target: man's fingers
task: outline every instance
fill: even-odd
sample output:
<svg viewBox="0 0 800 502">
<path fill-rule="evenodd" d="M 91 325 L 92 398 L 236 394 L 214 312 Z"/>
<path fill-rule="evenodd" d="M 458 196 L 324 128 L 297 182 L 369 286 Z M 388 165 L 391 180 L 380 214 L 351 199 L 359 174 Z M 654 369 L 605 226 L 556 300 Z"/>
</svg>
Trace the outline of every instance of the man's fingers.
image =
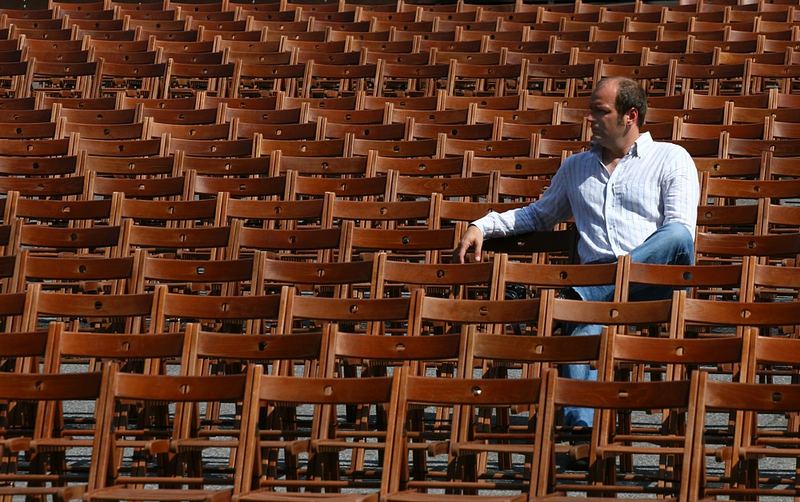
<svg viewBox="0 0 800 502">
<path fill-rule="evenodd" d="M 469 245 L 463 240 L 462 240 L 456 250 L 454 254 L 457 259 L 458 263 L 464 263 L 466 251 Z"/>
<path fill-rule="evenodd" d="M 475 239 L 474 244 L 474 253 L 476 263 L 481 261 L 482 242 L 482 239 Z"/>
</svg>

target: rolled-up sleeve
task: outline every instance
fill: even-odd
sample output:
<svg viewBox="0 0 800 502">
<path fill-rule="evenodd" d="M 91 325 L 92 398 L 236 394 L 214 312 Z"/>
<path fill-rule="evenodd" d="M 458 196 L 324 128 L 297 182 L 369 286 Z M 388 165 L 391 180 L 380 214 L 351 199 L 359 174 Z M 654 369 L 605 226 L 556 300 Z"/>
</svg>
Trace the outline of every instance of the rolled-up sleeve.
<svg viewBox="0 0 800 502">
<path fill-rule="evenodd" d="M 665 173 L 662 183 L 663 205 L 663 225 L 670 223 L 680 223 L 688 229 L 691 235 L 695 234 L 699 196 L 700 191 L 697 170 L 692 158 L 685 149 L 674 149 L 674 157 L 673 164 Z"/>
<path fill-rule="evenodd" d="M 502 213 L 493 212 L 471 223 L 483 232 L 484 238 L 505 237 L 540 230 L 550 230 L 558 223 L 565 220 L 571 216 L 570 205 L 567 190 L 567 171 L 565 163 L 554 176 L 550 185 L 540 199 L 524 207 L 506 211 Z"/>
</svg>

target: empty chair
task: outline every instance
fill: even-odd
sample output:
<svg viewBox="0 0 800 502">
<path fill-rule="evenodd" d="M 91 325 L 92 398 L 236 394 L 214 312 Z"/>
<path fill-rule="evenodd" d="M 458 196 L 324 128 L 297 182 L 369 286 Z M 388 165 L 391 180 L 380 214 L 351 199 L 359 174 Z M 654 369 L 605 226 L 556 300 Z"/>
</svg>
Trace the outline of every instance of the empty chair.
<svg viewBox="0 0 800 502">
<path fill-rule="evenodd" d="M 794 496 L 797 492 L 794 482 L 779 488 L 770 485 L 772 479 L 794 479 L 796 475 L 794 466 L 798 451 L 794 441 L 783 436 L 787 432 L 785 414 L 796 413 L 800 408 L 795 385 L 736 383 L 711 380 L 705 372 L 698 373 L 700 385 L 698 393 L 694 427 L 695 443 L 692 450 L 695 460 L 695 481 L 691 486 L 690 495 L 694 501 L 701 497 L 732 496 L 760 497 L 769 492 L 782 496 Z M 718 431 L 729 427 L 727 423 L 720 424 L 714 419 L 721 413 L 738 413 L 736 424 L 736 434 L 732 443 L 722 444 L 716 439 L 719 435 Z M 723 448 L 728 451 L 719 457 L 723 464 L 714 472 L 709 470 L 707 458 L 721 452 Z M 771 459 L 773 467 L 768 475 L 763 469 L 761 459 Z M 754 427 L 755 423 L 764 423 L 769 419 L 773 427 L 768 431 Z"/>
<path fill-rule="evenodd" d="M 397 415 L 392 460 L 395 465 L 395 474 L 389 480 L 387 501 L 457 499 L 478 490 L 487 491 L 493 495 L 489 500 L 522 500 L 538 485 L 536 469 L 528 469 L 525 465 L 536 465 L 534 458 L 535 445 L 539 440 L 534 412 L 544 399 L 544 387 L 539 379 L 496 380 L 492 379 L 454 379 L 417 377 L 400 370 L 400 398 L 397 404 Z M 477 476 L 477 459 L 481 453 L 517 453 L 517 464 L 508 468 L 495 464 L 489 465 L 489 471 Z M 493 414 L 487 416 L 484 411 L 488 407 L 495 409 L 510 409 L 519 428 L 507 436 L 515 439 L 510 444 L 503 433 L 495 433 L 493 426 L 501 417 Z M 422 412 L 433 412 L 434 407 L 445 407 L 444 422 L 441 427 L 423 418 Z M 446 496 L 431 490 L 442 489 L 455 494 Z M 500 490 L 513 492 L 508 495 L 500 495 Z"/>
<path fill-rule="evenodd" d="M 344 487 L 366 488 L 375 495 L 380 490 L 384 491 L 392 469 L 390 461 L 395 422 L 394 400 L 397 390 L 397 378 L 378 377 L 371 380 L 368 386 L 360 379 L 303 378 L 272 376 L 260 376 L 258 370 L 253 391 L 252 416 L 263 408 L 268 411 L 261 422 L 254 417 L 243 431 L 247 438 L 247 448 L 238 463 L 243 471 L 240 500 L 339 500 L 353 502 L 365 500 L 363 495 L 342 495 L 338 490 Z M 372 461 L 363 469 L 356 469 L 350 455 L 353 450 L 376 452 L 385 460 L 382 464 Z M 341 414 L 342 405 L 359 405 L 363 411 L 363 419 L 354 424 Z M 312 406 L 312 423 L 300 419 L 306 416 L 305 406 Z M 285 451 L 284 463 L 275 462 L 279 450 Z"/>
<path fill-rule="evenodd" d="M 64 430 L 62 426 L 50 421 L 54 417 L 44 412 L 44 408 L 55 403 L 72 408 L 90 406 L 88 416 L 96 423 L 101 422 L 105 411 L 102 405 L 107 388 L 107 376 L 100 373 L 48 374 L 13 374 L 2 373 L 0 377 L 0 393 L 7 409 L 14 410 L 26 409 L 37 418 L 28 430 L 17 430 L 12 421 L 5 435 L 7 441 L 13 441 L 16 446 L 3 449 L 4 462 L 15 464 L 14 472 L 0 474 L 4 481 L 3 494 L 8 497 L 49 496 L 66 499 L 79 498 L 93 484 L 82 467 L 79 455 L 91 454 L 94 459 L 99 453 L 99 442 L 92 443 L 91 435 L 97 431 L 89 427 L 73 436 L 74 430 Z M 24 457 L 31 457 L 35 461 L 29 462 L 22 461 Z M 98 403 L 92 410 L 90 403 Z M 28 405 L 33 405 L 35 409 L 29 410 Z"/>
<path fill-rule="evenodd" d="M 598 496 L 612 494 L 656 492 L 687 501 L 693 464 L 692 448 L 694 436 L 691 419 L 684 435 L 679 427 L 684 421 L 675 419 L 684 416 L 693 407 L 697 383 L 691 384 L 687 381 L 626 383 L 612 382 L 581 382 L 556 376 L 553 369 L 547 375 L 547 395 L 543 399 L 541 418 L 537 495 L 543 497 L 576 493 Z M 597 426 L 592 430 L 587 469 L 559 467 L 555 448 L 566 441 L 575 440 L 575 431 L 557 426 L 557 417 L 560 410 L 566 405 L 590 407 L 606 417 L 602 427 Z M 623 412 L 646 412 L 658 433 L 630 434 L 616 434 L 616 416 Z M 643 463 L 648 456 L 657 456 L 652 469 L 631 475 L 617 472 L 617 456 L 631 453 Z M 655 474 L 647 480 L 647 474 Z"/>
<path fill-rule="evenodd" d="M 163 298 L 163 302 L 151 321 L 153 330 L 157 332 L 170 331 L 171 326 L 182 326 L 189 322 L 199 322 L 203 330 L 231 333 L 257 334 L 262 333 L 279 333 L 283 319 L 279 319 L 281 295 L 239 296 L 212 296 L 169 293 L 166 285 L 158 285 L 155 294 Z"/>
<path fill-rule="evenodd" d="M 202 435 L 203 427 L 181 427 L 183 420 L 198 420 L 199 404 L 232 403 L 248 411 L 254 369 L 247 375 L 201 376 L 154 376 L 119 373 L 112 364 L 102 426 L 96 435 L 95 445 L 99 452 L 93 466 L 93 478 L 97 483 L 86 492 L 86 500 L 106 500 L 114 497 L 171 500 L 177 497 L 213 498 L 230 493 L 231 488 L 219 488 L 220 483 L 234 485 L 235 481 L 231 476 L 206 480 L 216 469 L 207 457 L 198 456 L 198 452 L 214 447 L 224 463 L 232 462 L 244 448 L 244 443 L 239 434 L 241 423 L 249 423 L 248 414 L 233 419 L 238 426 L 226 433 L 222 428 L 214 427 L 214 436 Z M 157 434 L 151 428 L 144 433 L 125 430 L 132 425 L 126 418 L 127 407 L 116 407 L 122 401 L 139 403 L 143 406 L 175 402 L 176 410 L 175 417 L 163 425 L 163 433 Z M 159 444 L 172 444 L 176 462 L 166 462 L 165 455 L 160 454 Z M 158 480 L 158 489 L 145 487 L 151 476 Z M 140 458 L 151 460 L 143 465 L 137 465 Z"/>
</svg>

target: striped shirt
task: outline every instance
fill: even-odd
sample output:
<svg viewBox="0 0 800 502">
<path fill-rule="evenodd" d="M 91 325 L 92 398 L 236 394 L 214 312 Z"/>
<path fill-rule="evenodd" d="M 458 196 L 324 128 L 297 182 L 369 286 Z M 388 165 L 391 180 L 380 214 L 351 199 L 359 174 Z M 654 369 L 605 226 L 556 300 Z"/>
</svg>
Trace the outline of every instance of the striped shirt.
<svg viewBox="0 0 800 502">
<path fill-rule="evenodd" d="M 483 232 L 484 238 L 502 237 L 538 230 L 550 230 L 558 223 L 573 217 L 580 236 L 578 251 L 582 263 L 610 261 L 629 253 L 663 225 L 674 222 L 683 224 L 694 236 L 699 196 L 698 174 L 692 158 L 684 148 L 670 143 L 654 142 L 649 133 L 643 133 L 610 174 L 602 162 L 602 153 L 600 147 L 568 157 L 554 176 L 550 186 L 539 200 L 525 207 L 500 213 L 494 212 L 471 223 Z"/>
</svg>

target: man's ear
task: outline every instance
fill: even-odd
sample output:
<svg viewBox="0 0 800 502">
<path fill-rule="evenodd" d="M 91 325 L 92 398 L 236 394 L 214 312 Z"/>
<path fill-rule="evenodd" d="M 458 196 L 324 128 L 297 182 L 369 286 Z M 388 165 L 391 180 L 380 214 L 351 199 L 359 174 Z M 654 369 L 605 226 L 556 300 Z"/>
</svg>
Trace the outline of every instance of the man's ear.
<svg viewBox="0 0 800 502">
<path fill-rule="evenodd" d="M 637 124 L 638 120 L 638 116 L 639 112 L 636 108 L 631 108 L 625 115 L 629 125 L 636 124 Z"/>
</svg>

